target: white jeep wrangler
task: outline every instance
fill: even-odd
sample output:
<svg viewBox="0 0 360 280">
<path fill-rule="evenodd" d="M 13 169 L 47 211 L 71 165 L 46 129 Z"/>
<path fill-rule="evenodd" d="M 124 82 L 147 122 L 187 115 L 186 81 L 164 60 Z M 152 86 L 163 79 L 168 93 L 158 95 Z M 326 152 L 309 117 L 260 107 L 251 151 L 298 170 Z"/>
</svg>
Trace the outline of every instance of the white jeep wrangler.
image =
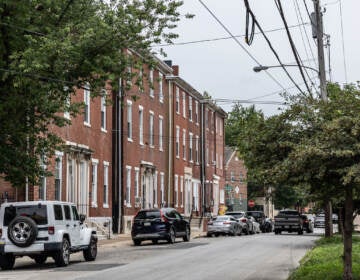
<svg viewBox="0 0 360 280">
<path fill-rule="evenodd" d="M 65 266 L 69 265 L 70 253 L 83 251 L 83 255 L 86 261 L 94 261 L 97 255 L 97 239 L 96 230 L 88 227 L 84 224 L 85 216 L 79 215 L 75 204 L 67 202 L 53 201 L 32 201 L 28 202 L 23 202 L 5 203 L 0 206 L 0 266 L 2 270 L 8 270 L 13 268 L 16 257 L 29 256 L 34 259 L 36 263 L 40 264 L 44 263 L 49 256 L 53 258 L 57 266 Z"/>
</svg>

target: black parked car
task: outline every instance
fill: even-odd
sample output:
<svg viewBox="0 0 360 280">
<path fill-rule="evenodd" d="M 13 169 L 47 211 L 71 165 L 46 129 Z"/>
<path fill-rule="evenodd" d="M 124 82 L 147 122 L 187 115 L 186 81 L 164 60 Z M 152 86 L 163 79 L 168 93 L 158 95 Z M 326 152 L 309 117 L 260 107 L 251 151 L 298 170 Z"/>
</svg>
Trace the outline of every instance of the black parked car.
<svg viewBox="0 0 360 280">
<path fill-rule="evenodd" d="M 147 209 L 141 210 L 135 215 L 131 234 L 134 245 L 138 246 L 143 241 L 147 240 L 151 240 L 155 244 L 160 240 L 166 240 L 170 243 L 174 243 L 176 237 L 182 237 L 184 241 L 190 241 L 190 226 L 189 222 L 182 217 L 175 209 L 171 208 L 162 208 L 160 209 Z"/>
</svg>

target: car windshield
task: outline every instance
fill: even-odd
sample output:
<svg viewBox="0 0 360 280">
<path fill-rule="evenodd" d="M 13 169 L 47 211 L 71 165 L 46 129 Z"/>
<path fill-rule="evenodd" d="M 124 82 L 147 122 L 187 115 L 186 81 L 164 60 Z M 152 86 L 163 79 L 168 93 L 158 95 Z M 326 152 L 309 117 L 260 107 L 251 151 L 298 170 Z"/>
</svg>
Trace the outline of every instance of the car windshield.
<svg viewBox="0 0 360 280">
<path fill-rule="evenodd" d="M 278 214 L 282 215 L 297 216 L 300 214 L 296 211 L 279 211 L 281 212 Z"/>
<path fill-rule="evenodd" d="M 162 217 L 160 215 L 160 211 L 156 211 L 158 210 L 154 211 L 141 211 L 136 215 L 135 219 L 153 219 Z"/>
<path fill-rule="evenodd" d="M 230 219 L 230 217 L 220 216 L 222 217 L 218 217 L 217 216 L 216 221 L 226 221 Z"/>
<path fill-rule="evenodd" d="M 227 213 L 224 215 L 231 216 L 232 216 L 237 219 L 243 217 L 244 215 L 244 213 L 233 213 L 229 212 L 231 213 Z"/>
<path fill-rule="evenodd" d="M 48 223 L 47 218 L 47 206 L 45 205 L 39 204 L 37 205 L 32 205 L 14 206 L 10 206 L 5 208 L 4 222 L 4 226 L 8 226 L 13 219 L 18 216 L 23 216 L 28 217 L 32 219 L 39 225 L 44 225 Z"/>
</svg>

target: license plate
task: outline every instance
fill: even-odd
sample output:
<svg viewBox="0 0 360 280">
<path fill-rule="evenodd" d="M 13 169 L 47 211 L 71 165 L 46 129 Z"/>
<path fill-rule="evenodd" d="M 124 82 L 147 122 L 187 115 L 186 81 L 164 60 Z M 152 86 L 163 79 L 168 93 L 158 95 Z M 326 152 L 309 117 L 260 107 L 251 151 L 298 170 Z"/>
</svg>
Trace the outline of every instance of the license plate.
<svg viewBox="0 0 360 280">
<path fill-rule="evenodd" d="M 144 226 L 151 226 L 151 222 L 144 222 Z"/>
</svg>

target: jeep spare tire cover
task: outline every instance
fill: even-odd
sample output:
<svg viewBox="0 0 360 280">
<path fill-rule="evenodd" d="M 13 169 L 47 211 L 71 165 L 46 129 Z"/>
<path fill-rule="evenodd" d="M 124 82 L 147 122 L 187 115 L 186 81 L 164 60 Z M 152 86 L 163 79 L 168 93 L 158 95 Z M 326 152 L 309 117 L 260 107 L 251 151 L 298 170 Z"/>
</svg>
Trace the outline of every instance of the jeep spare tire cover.
<svg viewBox="0 0 360 280">
<path fill-rule="evenodd" d="M 38 233 L 37 226 L 34 220 L 28 217 L 22 216 L 18 216 L 11 221 L 8 227 L 8 237 L 14 245 L 18 246 L 19 247 L 27 247 L 31 245 L 35 240 L 37 236 Z"/>
</svg>

